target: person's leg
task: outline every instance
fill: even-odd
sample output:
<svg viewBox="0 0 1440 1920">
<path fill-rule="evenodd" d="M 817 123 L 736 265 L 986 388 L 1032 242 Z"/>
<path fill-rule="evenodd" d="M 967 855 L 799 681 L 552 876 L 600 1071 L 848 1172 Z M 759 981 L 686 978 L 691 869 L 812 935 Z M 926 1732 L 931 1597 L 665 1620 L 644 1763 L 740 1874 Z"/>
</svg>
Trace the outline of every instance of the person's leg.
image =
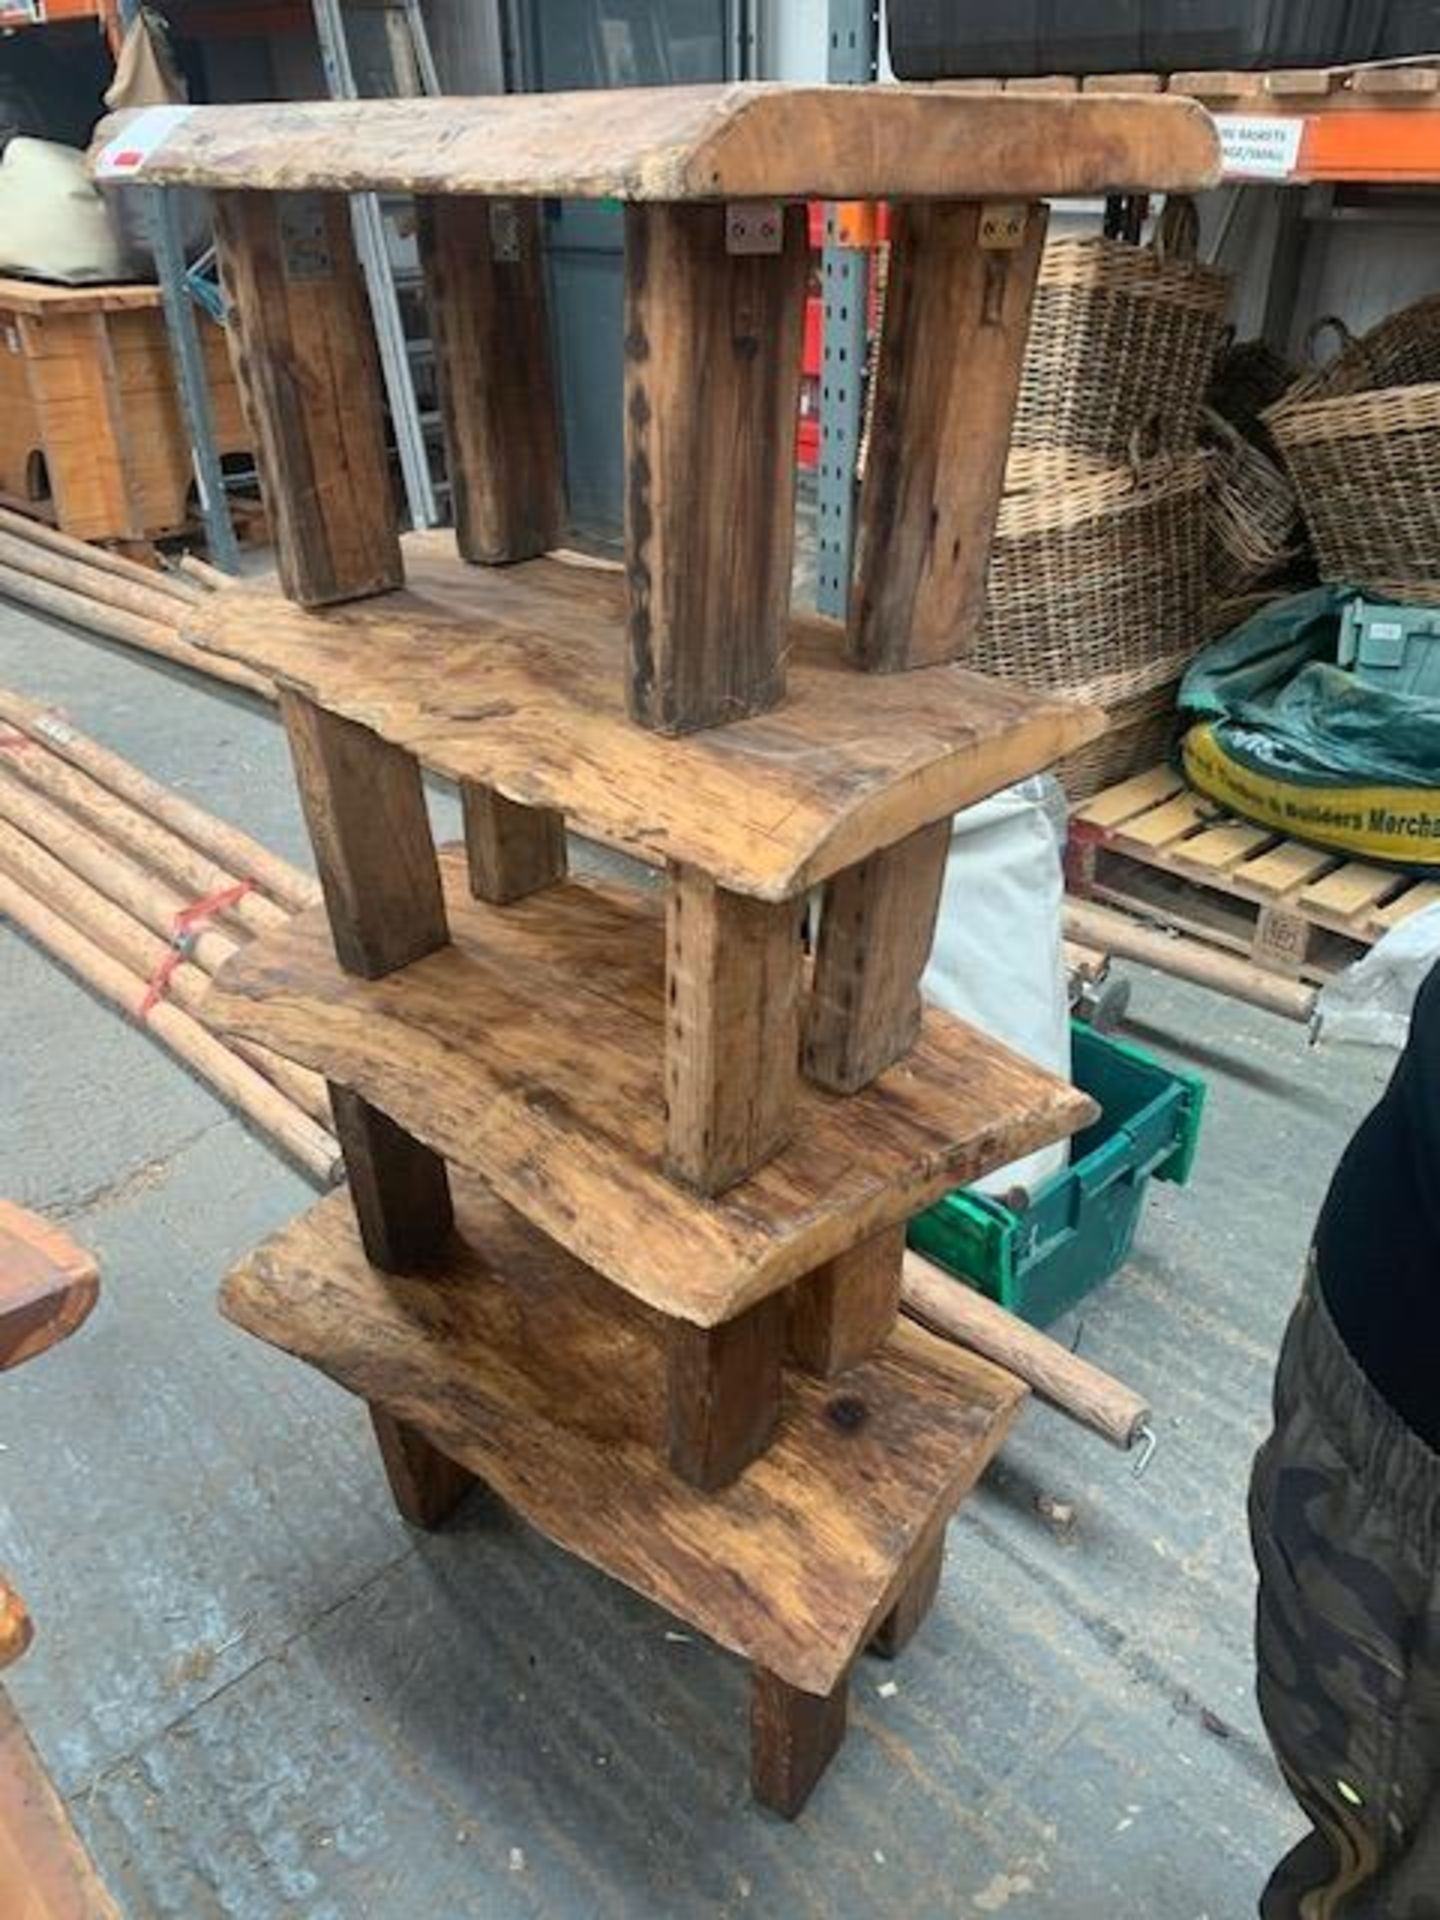
<svg viewBox="0 0 1440 1920">
<path fill-rule="evenodd" d="M 1377 1396 L 1333 1326 L 1312 1274 L 1290 1326 L 1276 1378 L 1275 1429 L 1257 1459 L 1251 1490 L 1251 1529 L 1260 1580 L 1257 1619 L 1258 1697 L 1265 1724 L 1284 1776 L 1314 1830 L 1277 1868 L 1261 1903 L 1262 1920 L 1440 1920 L 1440 1466 L 1440 1461 Z"/>
</svg>

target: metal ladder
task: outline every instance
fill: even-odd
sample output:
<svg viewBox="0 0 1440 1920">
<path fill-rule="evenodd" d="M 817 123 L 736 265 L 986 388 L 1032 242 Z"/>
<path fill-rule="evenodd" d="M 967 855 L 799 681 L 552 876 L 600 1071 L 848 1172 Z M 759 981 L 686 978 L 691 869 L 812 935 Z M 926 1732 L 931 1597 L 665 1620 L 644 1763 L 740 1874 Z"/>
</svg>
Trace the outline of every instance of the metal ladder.
<svg viewBox="0 0 1440 1920">
<path fill-rule="evenodd" d="M 411 523 L 419 529 L 438 524 L 437 486 L 431 475 L 423 417 L 416 394 L 411 357 L 424 346 L 407 339 L 386 228 L 386 215 L 375 193 L 352 195 L 352 213 L 357 253 L 366 282 Z M 402 0 L 384 7 L 397 94 L 436 96 L 442 91 L 418 0 Z M 358 99 L 359 94 L 340 0 L 312 0 L 313 17 L 328 90 L 334 99 Z"/>
</svg>

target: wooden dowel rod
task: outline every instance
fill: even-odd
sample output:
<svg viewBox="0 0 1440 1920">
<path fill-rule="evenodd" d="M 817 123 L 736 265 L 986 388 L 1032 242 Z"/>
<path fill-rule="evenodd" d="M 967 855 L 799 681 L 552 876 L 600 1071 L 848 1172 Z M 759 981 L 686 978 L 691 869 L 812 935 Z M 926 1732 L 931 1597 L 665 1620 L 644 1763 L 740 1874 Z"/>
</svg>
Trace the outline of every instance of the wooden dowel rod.
<svg viewBox="0 0 1440 1920">
<path fill-rule="evenodd" d="M 333 1185 L 343 1171 L 336 1140 L 191 1016 L 173 1005 L 161 1003 L 150 1014 L 145 1026 L 224 1098 L 278 1144 L 322 1185 Z M 142 979 L 108 955 L 7 875 L 0 873 L 0 911 L 99 994 L 128 1014 L 134 1009 L 145 987 Z"/>
<path fill-rule="evenodd" d="M 0 563 L 36 578 L 86 595 L 104 604 L 166 625 L 178 621 L 185 611 L 177 597 L 146 582 L 140 583 L 89 567 L 67 555 L 58 554 L 45 547 L 0 531 Z"/>
<path fill-rule="evenodd" d="M 158 935 L 169 939 L 177 917 L 187 904 L 185 896 L 152 875 L 60 809 L 16 781 L 4 755 L 0 753 L 0 818 L 19 828 L 96 889 Z M 212 925 L 199 928 L 192 937 L 191 960 L 213 975 L 239 950 L 237 940 Z"/>
<path fill-rule="evenodd" d="M 254 879 L 267 894 L 290 911 L 300 911 L 320 901 L 318 883 L 256 840 L 155 781 L 143 771 L 76 730 L 56 714 L 0 686 L 0 717 L 37 741 L 237 875 Z"/>
<path fill-rule="evenodd" d="M 121 643 L 273 701 L 278 697 L 272 682 L 241 663 L 183 641 L 162 622 L 142 618 L 101 603 L 86 594 L 44 582 L 23 571 L 0 565 L 0 595 Z"/>
<path fill-rule="evenodd" d="M 174 949 L 123 909 L 107 899 L 10 822 L 0 820 L 0 869 L 52 908 L 101 949 L 147 982 L 155 980 Z M 332 1125 L 327 1087 L 322 1077 L 250 1042 L 229 1039 L 228 1044 L 322 1126 Z M 191 960 L 182 960 L 169 971 L 162 995 L 214 1030 L 205 1010 L 210 978 Z"/>
<path fill-rule="evenodd" d="M 243 878 L 193 848 L 161 823 L 149 817 L 75 767 L 40 748 L 6 753 L 8 771 L 140 860 L 195 901 L 233 888 Z M 257 933 L 284 923 L 288 917 L 284 909 L 257 892 L 249 892 L 224 911 Z"/>
<path fill-rule="evenodd" d="M 1124 914 L 1093 903 L 1066 899 L 1064 914 L 1065 935 L 1076 942 L 1210 988 L 1286 1018 L 1308 1024 L 1314 1013 L 1319 990 L 1303 982 L 1272 973 L 1239 956 L 1219 952 L 1186 938 L 1175 938 L 1157 929 L 1140 925 Z"/>
<path fill-rule="evenodd" d="M 232 577 L 195 554 L 187 553 L 181 555 L 176 563 L 179 572 L 193 581 L 212 591 L 224 589 L 234 583 Z"/>
<path fill-rule="evenodd" d="M 197 596 L 193 589 L 169 574 L 145 567 L 121 554 L 82 540 L 8 509 L 0 508 L 0 531 L 75 560 L 94 570 L 169 594 L 182 606 L 193 602 Z"/>
<path fill-rule="evenodd" d="M 906 1251 L 901 1299 L 905 1311 L 932 1331 L 983 1355 L 1021 1378 L 1042 1399 L 1125 1451 L 1135 1444 L 1150 1420 L 1150 1408 L 1141 1396 L 917 1254 Z"/>
</svg>

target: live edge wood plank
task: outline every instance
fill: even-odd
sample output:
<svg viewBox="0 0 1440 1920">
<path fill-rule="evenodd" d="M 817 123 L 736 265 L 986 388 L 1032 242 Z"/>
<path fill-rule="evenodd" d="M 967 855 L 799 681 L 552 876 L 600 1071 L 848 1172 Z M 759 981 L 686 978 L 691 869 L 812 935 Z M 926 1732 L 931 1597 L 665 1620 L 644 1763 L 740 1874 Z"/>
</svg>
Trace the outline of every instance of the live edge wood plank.
<svg viewBox="0 0 1440 1920">
<path fill-rule="evenodd" d="M 88 1318 L 98 1298 L 98 1268 L 93 1258 L 53 1224 L 11 1202 L 0 1200 L 0 1371 L 19 1366 L 70 1337 Z"/>
<path fill-rule="evenodd" d="M 663 734 L 681 734 L 734 721 L 776 705 L 784 693 L 784 650 L 791 584 L 795 479 L 794 426 L 799 400 L 803 319 L 809 259 L 803 206 L 777 207 L 753 214 L 777 228 L 775 251 L 728 251 L 729 208 L 636 205 L 625 212 L 625 396 L 626 566 L 630 588 L 628 700 L 632 719 Z"/>
<path fill-rule="evenodd" d="M 383 1277 L 366 1262 L 345 1196 L 332 1195 L 260 1248 L 225 1282 L 221 1306 L 231 1320 L 309 1362 L 423 1436 L 439 1452 L 476 1476 L 550 1538 L 797 1689 L 827 1695 L 904 1589 L 912 1563 L 994 1453 L 1024 1398 L 1023 1386 L 990 1364 L 903 1322 L 881 1352 L 851 1372 L 839 1393 L 803 1376 L 790 1376 L 774 1444 L 730 1486 L 709 1494 L 685 1487 L 665 1465 L 667 1330 L 651 1313 L 620 1309 L 612 1290 L 494 1198 L 477 1180 L 456 1178 L 457 1238 L 443 1272 Z"/>
<path fill-rule="evenodd" d="M 100 124 L 92 151 L 96 173 L 144 183 L 227 187 L 296 188 L 657 200 L 830 199 L 1088 195 L 1113 190 L 1194 191 L 1218 183 L 1221 157 L 1213 124 L 1193 102 L 1174 99 L 972 97 L 923 86 L 889 86 L 864 90 L 752 83 L 460 98 L 269 103 L 195 108 L 140 156 L 131 137 L 134 116 L 118 114 Z"/>
<path fill-rule="evenodd" d="M 233 328 L 237 381 L 252 431 L 264 498 L 274 535 L 279 573 L 287 595 L 304 606 L 314 606 L 390 590 L 404 578 L 386 445 L 378 353 L 354 247 L 347 200 L 323 194 L 280 195 L 239 192 L 217 195 L 215 209 L 218 256 Z"/>
<path fill-rule="evenodd" d="M 859 570 L 851 605 L 850 647 L 858 665 L 888 671 L 961 658 L 972 643 L 984 611 L 988 563 L 1003 484 L 1047 214 L 1041 205 L 986 206 L 961 201 L 902 205 L 895 210 L 871 441 L 859 503 Z"/>
<path fill-rule="evenodd" d="M 533 203 L 436 197 L 417 202 L 419 251 L 424 275 L 448 457 L 457 544 L 467 562 L 495 564 L 536 557 L 557 543 L 564 516 L 561 444 L 545 293 L 540 211 Z"/>
<path fill-rule="evenodd" d="M 882 847 L 1049 764 L 1103 730 L 1101 715 L 948 665 L 856 682 L 839 624 L 813 617 L 790 620 L 787 700 L 772 712 L 678 741 L 635 727 L 625 714 L 625 582 L 620 571 L 544 559 L 503 568 L 472 568 L 458 559 L 448 535 L 407 536 L 408 587 L 393 595 L 308 614 L 293 607 L 272 587 L 246 584 L 210 595 L 185 614 L 186 637 L 257 666 L 326 708 L 373 729 L 442 774 L 491 786 L 513 801 L 563 812 L 571 829 L 623 847 L 644 860 L 696 866 L 733 891 L 772 900 L 789 898 Z"/>
<path fill-rule="evenodd" d="M 399 972 L 371 982 L 348 975 L 335 962 L 323 912 L 315 908 L 248 946 L 223 972 L 209 1004 L 216 1021 L 350 1086 L 450 1162 L 472 1166 L 540 1227 L 622 1288 L 672 1316 L 712 1326 L 910 1215 L 954 1185 L 1087 1124 L 1095 1109 L 1086 1096 L 950 1017 L 931 1010 L 907 1059 L 848 1100 L 801 1085 L 791 1143 L 741 1184 L 711 1200 L 684 1190 L 663 1173 L 664 905 L 653 896 L 573 878 L 501 909 L 471 899 L 461 851 L 442 854 L 453 943 Z"/>
<path fill-rule="evenodd" d="M 120 1920 L 120 1912 L 102 1882 L 75 1829 L 67 1805 L 56 1790 L 8 1694 L 0 1690 L 0 1912 L 9 1920 Z"/>
</svg>

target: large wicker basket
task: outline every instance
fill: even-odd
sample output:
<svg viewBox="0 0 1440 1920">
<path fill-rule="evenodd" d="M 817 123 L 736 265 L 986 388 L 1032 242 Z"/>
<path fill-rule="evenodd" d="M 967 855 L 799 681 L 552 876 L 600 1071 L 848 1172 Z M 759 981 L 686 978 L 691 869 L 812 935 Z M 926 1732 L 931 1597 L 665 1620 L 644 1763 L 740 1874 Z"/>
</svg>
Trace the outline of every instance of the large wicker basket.
<svg viewBox="0 0 1440 1920">
<path fill-rule="evenodd" d="M 1002 501 L 991 559 L 985 620 L 966 665 L 1043 691 L 1081 691 L 1108 706 L 1107 692 L 1136 695 L 1197 651 L 1204 641 L 1206 456 L 1192 454 L 1102 472 L 1053 489 L 1010 494 Z"/>
<path fill-rule="evenodd" d="M 1207 481 L 1206 515 L 1208 588 L 1213 599 L 1223 601 L 1245 596 L 1284 574 L 1296 561 L 1300 548 L 1298 512 L 1294 488 L 1279 466 L 1217 412 L 1207 408 L 1202 418 L 1202 439 L 1212 454 Z"/>
<path fill-rule="evenodd" d="M 1359 340 L 1349 339 L 1334 360 L 1302 380 L 1264 416 L 1290 471 L 1323 579 L 1362 588 L 1378 596 L 1440 605 L 1440 295 L 1403 309 Z"/>
<path fill-rule="evenodd" d="M 1125 461 L 1134 433 L 1158 425 L 1162 446 L 1183 451 L 1194 445 L 1198 413 L 1221 339 L 1230 276 L 1190 258 L 1193 206 L 1178 199 L 1169 204 L 1157 243 L 1143 247 L 1103 236 L 1060 238 L 1046 246 L 1039 271 L 1012 443 L 1017 451 L 1072 456 L 1073 467 L 1113 467 Z"/>
<path fill-rule="evenodd" d="M 1149 691 L 1114 703 L 1108 709 L 1108 731 L 1061 760 L 1055 770 L 1072 806 L 1167 759 L 1179 722 L 1176 703 L 1180 679 L 1173 676 Z"/>
</svg>

